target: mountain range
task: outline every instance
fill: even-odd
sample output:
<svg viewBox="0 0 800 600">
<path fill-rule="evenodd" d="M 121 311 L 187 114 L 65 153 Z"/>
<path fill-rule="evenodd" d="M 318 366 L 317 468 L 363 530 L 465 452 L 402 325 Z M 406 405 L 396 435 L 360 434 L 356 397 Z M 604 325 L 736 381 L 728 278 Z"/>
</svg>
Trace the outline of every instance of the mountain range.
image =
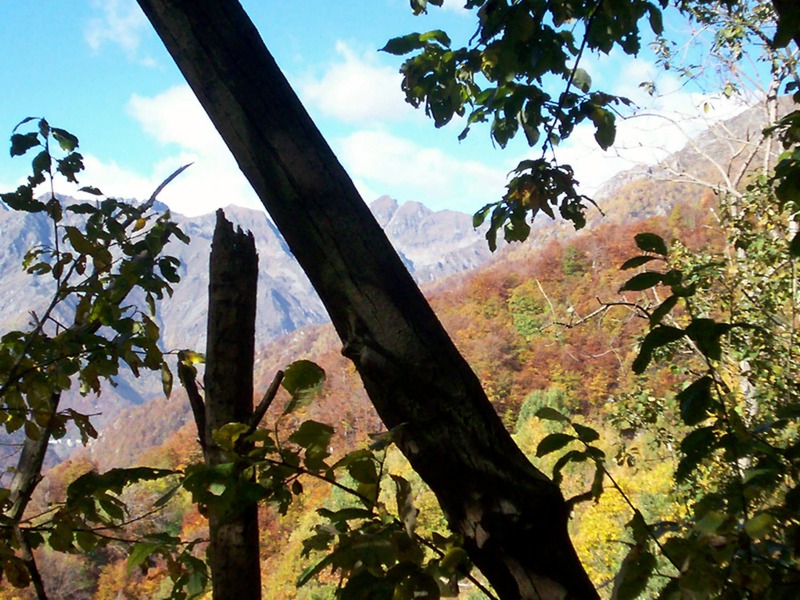
<svg viewBox="0 0 800 600">
<path fill-rule="evenodd" d="M 384 195 L 369 206 L 411 274 L 421 284 L 476 267 L 491 258 L 482 233 L 473 229 L 471 215 L 450 210 L 434 211 L 417 202 L 400 203 Z M 275 226 L 263 211 L 230 206 L 223 210 L 229 221 L 253 234 L 259 256 L 258 306 L 256 330 L 259 348 L 299 328 L 328 320 L 324 307 Z M 211 213 L 195 217 L 174 214 L 173 218 L 190 238 L 190 243 L 171 242 L 166 251 L 180 260 L 179 274 L 181 278 L 171 297 L 159 302 L 157 321 L 161 330 L 163 348 L 205 350 L 205 342 L 209 255 L 216 217 Z M 49 302 L 53 291 L 52 278 L 28 275 L 21 267 L 24 255 L 32 246 L 53 244 L 52 224 L 41 216 L 7 209 L 0 204 L 0 234 L 5 242 L 0 248 L 0 332 L 24 328 Z M 103 413 L 93 421 L 99 429 L 130 406 L 142 404 L 162 394 L 160 377 L 146 374 L 132 385 L 132 378 L 120 377 L 115 387 L 108 387 L 101 398 L 85 397 L 72 393 L 66 399 L 68 405 L 84 413 Z M 55 447 L 61 455 L 68 453 L 75 441 L 68 438 Z M 76 201 L 70 197 L 61 197 L 65 205 Z"/>
<path fill-rule="evenodd" d="M 590 213 L 588 229 L 603 223 L 630 222 L 666 213 L 678 202 L 697 193 L 696 180 L 708 178 L 717 164 L 730 164 L 738 149 L 730 140 L 746 140 L 761 130 L 759 110 L 751 109 L 697 138 L 658 166 L 632 169 L 611 179 L 596 196 L 605 215 Z M 412 275 L 430 290 L 442 286 L 442 278 L 475 269 L 492 258 L 482 232 L 473 229 L 471 215 L 454 211 L 433 211 L 418 202 L 400 203 L 384 195 L 370 204 L 373 214 Z M 254 235 L 260 263 L 257 327 L 257 348 L 262 348 L 294 331 L 292 338 L 303 337 L 303 327 L 327 321 L 322 304 L 273 223 L 264 212 L 231 206 L 224 209 L 228 219 Z M 161 302 L 158 319 L 164 348 L 205 350 L 208 260 L 215 219 L 213 214 L 191 217 L 172 215 L 192 241 L 187 246 L 176 242 L 167 251 L 180 259 L 180 283 L 176 285 L 172 297 Z M 26 250 L 34 245 L 53 243 L 49 222 L 39 217 L 0 208 L 0 233 L 6 243 L 0 247 L 0 331 L 22 328 L 31 318 L 29 313 L 48 302 L 51 291 L 43 278 L 30 277 L 19 268 Z M 174 411 L 159 410 L 159 422 L 148 419 L 147 401 L 163 397 L 160 378 L 152 374 L 136 381 L 134 386 L 122 376 L 116 387 L 107 389 L 101 398 L 71 396 L 70 405 L 84 413 L 101 414 L 92 420 L 101 431 L 106 425 L 129 432 L 139 427 L 161 440 L 185 422 L 189 411 L 181 394 L 168 401 Z M 499 251 L 499 261 L 506 257 L 534 256 L 549 240 L 575 235 L 570 225 L 537 223 L 528 242 Z M 70 452 L 76 441 L 67 439 L 53 448 L 62 459 Z M 685 173 L 688 165 L 690 177 L 679 182 L 666 182 L 678 169 Z M 103 438 L 104 453 L 110 452 L 108 435 Z"/>
</svg>

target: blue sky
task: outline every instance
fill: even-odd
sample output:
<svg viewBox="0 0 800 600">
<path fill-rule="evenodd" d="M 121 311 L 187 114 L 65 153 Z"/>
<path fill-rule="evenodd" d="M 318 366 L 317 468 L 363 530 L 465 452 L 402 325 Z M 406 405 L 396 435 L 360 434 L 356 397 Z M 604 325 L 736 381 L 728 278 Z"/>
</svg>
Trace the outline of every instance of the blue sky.
<svg viewBox="0 0 800 600">
<path fill-rule="evenodd" d="M 200 214 L 231 203 L 257 208 L 258 202 L 134 0 L 1 0 L 0 38 L 5 45 L 0 55 L 0 135 L 6 140 L 15 124 L 28 115 L 41 116 L 79 136 L 88 169 L 81 181 L 118 197 L 145 197 L 176 167 L 191 161 L 196 164 L 164 191 L 160 197 L 179 213 Z M 521 142 L 503 151 L 492 147 L 486 129 L 475 129 L 464 143 L 456 140 L 461 122 L 436 131 L 431 121 L 404 103 L 397 72 L 401 59 L 377 52 L 391 36 L 443 27 L 454 39 L 467 38 L 474 30 L 474 15 L 463 10 L 463 1 L 448 0 L 443 9 L 432 8 L 428 17 L 413 17 L 406 0 L 244 0 L 245 7 L 278 62 L 367 201 L 386 193 L 401 201 L 418 200 L 435 209 L 448 208 L 470 212 L 501 197 L 508 172 L 528 154 Z M 612 57 L 607 67 L 590 57 L 594 81 L 639 102 L 645 115 L 621 123 L 617 149 L 604 153 L 595 147 L 590 129 L 577 132 L 574 140 L 559 151 L 561 161 L 572 161 L 587 193 L 607 178 L 637 161 L 652 161 L 684 145 L 686 133 L 698 132 L 704 123 L 686 118 L 710 98 L 686 90 L 670 75 L 658 75 L 652 60 L 644 53 L 638 58 Z M 27 161 L 0 154 L 0 190 L 12 190 L 27 173 Z M 642 94 L 638 82 L 656 77 L 665 95 L 655 101 Z M 730 105 L 713 97 L 708 118 L 730 113 Z M 663 117 L 667 110 L 680 115 L 682 128 L 673 127 Z"/>
</svg>

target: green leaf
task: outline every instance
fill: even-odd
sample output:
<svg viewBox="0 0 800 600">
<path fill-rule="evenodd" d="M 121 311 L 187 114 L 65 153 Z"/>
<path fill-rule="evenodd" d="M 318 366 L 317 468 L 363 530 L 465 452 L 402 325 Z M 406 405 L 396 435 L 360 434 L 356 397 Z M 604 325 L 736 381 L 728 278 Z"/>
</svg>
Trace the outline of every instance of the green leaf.
<svg viewBox="0 0 800 600">
<path fill-rule="evenodd" d="M 654 5 L 648 2 L 647 8 L 650 26 L 653 32 L 657 35 L 661 35 L 663 32 L 663 19 L 661 11 Z"/>
<path fill-rule="evenodd" d="M 473 228 L 477 228 L 481 226 L 484 222 L 493 204 L 487 204 L 479 210 L 473 215 Z"/>
<path fill-rule="evenodd" d="M 576 423 L 571 423 L 575 431 L 576 431 L 581 442 L 588 444 L 593 442 L 599 439 L 600 437 L 599 433 L 595 430 L 593 428 Z"/>
<path fill-rule="evenodd" d="M 156 500 L 153 504 L 153 508 L 160 508 L 164 506 L 181 490 L 183 486 L 179 483 L 171 488 L 169 491 Z"/>
<path fill-rule="evenodd" d="M 321 508 L 316 511 L 323 517 L 334 523 L 344 522 L 352 520 L 359 520 L 371 518 L 375 516 L 373 512 L 363 508 L 353 507 L 349 507 L 334 511 L 326 508 Z"/>
<path fill-rule="evenodd" d="M 588 93 L 591 88 L 592 80 L 590 76 L 586 70 L 581 68 L 575 70 L 572 82 L 573 84 L 584 93 Z"/>
<path fill-rule="evenodd" d="M 325 371 L 312 361 L 304 360 L 299 360 L 292 363 L 285 369 L 283 379 L 281 384 L 291 397 L 284 410 L 284 414 L 288 414 L 311 401 L 319 392 L 325 380 Z"/>
<path fill-rule="evenodd" d="M 21 134 L 15 134 L 11 136 L 11 140 L 10 155 L 11 157 L 24 155 L 30 149 L 40 145 L 38 133 Z"/>
<path fill-rule="evenodd" d="M 692 383 L 678 394 L 676 398 L 679 404 L 682 418 L 687 425 L 692 426 L 697 424 L 709 417 L 709 409 L 713 400 L 711 393 L 711 388 L 714 380 L 707 375 Z"/>
<path fill-rule="evenodd" d="M 626 261 L 620 268 L 622 270 L 626 270 L 638 267 L 643 265 L 651 261 L 658 259 L 660 257 L 645 255 L 634 257 Z"/>
<path fill-rule="evenodd" d="M 536 456 L 540 458 L 546 455 L 556 451 L 562 448 L 571 442 L 577 439 L 575 436 L 563 433 L 554 433 L 547 436 L 540 441 L 537 447 Z"/>
<path fill-rule="evenodd" d="M 672 295 L 663 301 L 651 314 L 649 320 L 651 328 L 659 324 L 662 320 L 676 305 L 679 299 L 678 295 Z"/>
<path fill-rule="evenodd" d="M 311 448 L 318 447 L 327 448 L 334 431 L 332 427 L 327 424 L 310 420 L 302 423 L 300 427 L 289 436 L 289 440 L 303 448 Z"/>
<path fill-rule="evenodd" d="M 64 226 L 65 238 L 68 239 L 74 250 L 81 254 L 91 255 L 96 251 L 96 247 L 76 226 Z"/>
<path fill-rule="evenodd" d="M 221 448 L 225 450 L 234 451 L 237 440 L 251 428 L 247 424 L 235 422 L 231 422 L 224 425 L 218 429 L 212 432 L 212 437 L 215 443 Z"/>
<path fill-rule="evenodd" d="M 720 338 L 734 326 L 727 323 L 717 323 L 713 319 L 701 318 L 697 318 L 692 320 L 686 329 L 686 333 L 691 340 L 694 341 L 700 351 L 706 356 L 714 360 L 720 360 L 722 353 Z"/>
<path fill-rule="evenodd" d="M 403 55 L 415 50 L 425 47 L 425 42 L 421 39 L 421 35 L 418 33 L 412 33 L 401 37 L 390 39 L 380 51 L 395 55 Z"/>
<path fill-rule="evenodd" d="M 335 551 L 326 556 L 316 564 L 313 564 L 306 568 L 300 575 L 296 583 L 296 587 L 301 587 L 326 568 L 334 563 L 337 558 Z"/>
<path fill-rule="evenodd" d="M 373 459 L 363 459 L 355 461 L 348 465 L 347 470 L 351 477 L 357 482 L 365 484 L 376 484 L 378 481 L 378 473 Z"/>
<path fill-rule="evenodd" d="M 683 456 L 679 463 L 675 476 L 676 480 L 680 482 L 685 481 L 694 470 L 698 464 L 711 455 L 712 452 L 717 448 L 719 441 L 715 432 L 714 428 L 710 426 L 696 429 L 688 434 L 681 442 L 681 451 Z"/>
<path fill-rule="evenodd" d="M 618 292 L 631 291 L 642 291 L 653 287 L 661 283 L 663 279 L 663 274 L 658 272 L 644 272 L 634 276 L 627 281 L 619 288 Z"/>
<path fill-rule="evenodd" d="M 79 188 L 78 192 L 82 192 L 98 196 L 102 196 L 104 195 L 102 191 L 95 187 L 91 186 L 86 186 Z"/>
<path fill-rule="evenodd" d="M 556 485 L 560 485 L 562 480 L 562 476 L 561 472 L 564 467 L 571 462 L 579 463 L 587 460 L 588 456 L 586 452 L 575 450 L 570 450 L 558 458 L 553 467 L 553 481 Z"/>
<path fill-rule="evenodd" d="M 64 175 L 67 180 L 73 183 L 77 183 L 76 175 L 84 169 L 83 156 L 79 153 L 73 152 L 57 162 L 57 170 Z"/>
<path fill-rule="evenodd" d="M 99 538 L 90 531 L 75 531 L 75 540 L 76 542 L 83 552 L 88 553 L 97 545 Z"/>
<path fill-rule="evenodd" d="M 127 573 L 129 576 L 134 569 L 141 566 L 153 553 L 163 548 L 163 544 L 159 542 L 138 542 L 133 545 L 130 551 L 127 562 Z"/>
<path fill-rule="evenodd" d="M 650 331 L 644 339 L 638 355 L 632 365 L 632 370 L 637 374 L 643 373 L 652 358 L 652 354 L 655 349 L 663 346 L 683 338 L 686 334 L 685 330 L 669 326 L 659 325 Z"/>
<path fill-rule="evenodd" d="M 414 531 L 416 524 L 416 520 L 419 510 L 414 506 L 412 490 L 410 483 L 404 478 L 400 476 L 392 474 L 391 477 L 395 483 L 396 489 L 395 495 L 398 514 L 405 527 L 407 533 L 409 537 L 413 536 Z"/>
<path fill-rule="evenodd" d="M 773 527 L 775 523 L 775 518 L 770 514 L 766 512 L 762 512 L 749 519 L 744 526 L 746 532 L 751 539 L 756 540 L 766 537 Z"/>
<path fill-rule="evenodd" d="M 57 141 L 62 150 L 66 152 L 73 152 L 78 147 L 79 143 L 78 138 L 65 130 L 58 128 L 52 128 L 51 132 L 53 136 Z"/>
<path fill-rule="evenodd" d="M 166 361 L 163 361 L 161 368 L 161 374 L 162 388 L 166 397 L 169 398 L 173 387 L 173 375 Z"/>
<path fill-rule="evenodd" d="M 606 109 L 596 108 L 592 113 L 592 120 L 595 125 L 596 129 L 594 137 L 600 147 L 604 150 L 606 150 L 613 145 L 616 136 L 615 115 L 610 111 Z"/>
<path fill-rule="evenodd" d="M 451 44 L 451 41 L 449 37 L 444 31 L 440 30 L 433 30 L 419 35 L 419 40 L 426 43 L 431 41 L 435 41 L 447 48 L 449 48 Z"/>
<path fill-rule="evenodd" d="M 637 247 L 643 251 L 656 253 L 662 256 L 667 256 L 668 252 L 667 247 L 663 239 L 659 236 L 653 233 L 647 232 L 643 232 L 638 234 L 634 237 Z"/>
<path fill-rule="evenodd" d="M 175 473 L 175 471 L 162 469 L 155 469 L 147 467 L 137 467 L 133 468 L 114 468 L 102 474 L 95 471 L 89 471 L 76 479 L 67 487 L 67 504 L 77 502 L 85 498 L 110 491 L 120 494 L 125 487 L 139 481 L 157 480 Z"/>
</svg>

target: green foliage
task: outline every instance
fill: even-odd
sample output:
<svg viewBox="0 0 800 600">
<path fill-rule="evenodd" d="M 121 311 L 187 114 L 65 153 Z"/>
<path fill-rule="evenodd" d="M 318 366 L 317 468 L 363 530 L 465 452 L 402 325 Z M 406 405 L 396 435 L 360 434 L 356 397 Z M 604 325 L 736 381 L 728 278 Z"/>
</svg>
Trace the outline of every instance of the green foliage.
<svg viewBox="0 0 800 600">
<path fill-rule="evenodd" d="M 640 565 L 653 543 L 674 568 L 659 598 L 690 592 L 697 598 L 728 597 L 789 598 L 800 588 L 797 566 L 798 451 L 797 441 L 800 394 L 794 348 L 800 299 L 797 295 L 798 278 L 790 243 L 794 210 L 789 204 L 776 202 L 776 183 L 760 177 L 741 196 L 731 195 L 722 206 L 728 253 L 718 256 L 688 253 L 677 242 L 669 251 L 661 239 L 649 234 L 646 241 L 636 239 L 640 249 L 663 256 L 666 271 L 643 273 L 629 280 L 622 289 L 641 290 L 656 286 L 666 286 L 672 294 L 650 314 L 650 331 L 644 339 L 633 368 L 641 374 L 663 349 L 669 358 L 687 352 L 685 373 L 693 378 L 674 397 L 685 432 L 679 443 L 681 455 L 675 474 L 676 481 L 689 489 L 690 514 L 657 533 L 652 531 L 648 542 L 632 546 L 622 566 Z M 635 573 L 633 588 L 621 586 L 619 597 L 636 597 L 653 572 L 649 569 Z M 642 275 L 653 275 L 649 286 L 630 282 L 643 281 Z"/>
<path fill-rule="evenodd" d="M 109 197 L 90 203 L 63 204 L 54 191 L 58 175 L 75 184 L 83 165 L 78 138 L 64 129 L 51 127 L 45 119 L 27 118 L 15 127 L 11 140 L 11 157 L 34 153 L 31 176 L 15 192 L 2 194 L 2 200 L 10 209 L 28 212 L 48 221 L 53 231 L 52 244 L 32 248 L 26 253 L 22 267 L 34 277 L 49 279 L 53 292 L 48 305 L 33 308 L 30 329 L 5 333 L 0 340 L 0 422 L 9 434 L 24 429 L 26 452 L 43 456 L 49 439 L 65 437 L 69 423 L 76 427 L 84 444 L 98 435 L 87 416 L 59 406 L 62 393 L 77 383 L 81 394 L 101 394 L 103 382 L 112 382 L 124 365 L 137 377 L 142 370 L 163 370 L 167 366 L 158 343 L 159 329 L 155 321 L 155 300 L 172 293 L 171 284 L 177 283 L 176 259 L 162 253 L 173 237 L 188 243 L 188 239 L 166 213 L 158 214 L 151 211 L 156 196 L 138 207 Z M 92 551 L 110 541 L 105 531 L 124 527 L 129 514 L 120 493 L 137 482 L 163 478 L 172 472 L 142 468 L 113 470 L 104 474 L 88 473 L 71 482 L 64 501 L 38 517 L 29 517 L 24 511 L 40 478 L 40 463 L 20 461 L 16 483 L 9 489 L 0 489 L 4 503 L 0 523 L 6 532 L 18 528 L 19 536 L 0 534 L 0 571 L 12 586 L 29 586 L 36 563 L 22 562 L 15 552 L 19 548 L 28 551 L 42 545 L 58 552 Z M 129 299 L 135 290 L 143 294 L 149 309 L 143 311 Z M 49 184 L 49 193 L 36 199 L 35 194 L 41 184 Z M 80 190 L 101 197 L 98 189 L 87 186 Z M 32 124 L 32 131 L 24 132 L 24 126 Z"/>
<path fill-rule="evenodd" d="M 488 123 L 492 141 L 503 148 L 521 131 L 530 147 L 542 146 L 542 158 L 520 162 L 502 201 L 488 205 L 476 214 L 476 227 L 492 212 L 487 237 L 490 247 L 495 249 L 497 233 L 501 228 L 507 241 L 527 239 L 530 229 L 526 219 L 542 212 L 553 218 L 556 205 L 563 216 L 578 228 L 585 224 L 584 210 L 589 198 L 577 192 L 572 167 L 545 158 L 559 142 L 569 137 L 577 125 L 587 121 L 595 128 L 595 140 L 601 148 L 608 149 L 615 140 L 617 106 L 632 104 L 625 98 L 592 89 L 592 76 L 580 63 L 585 51 L 608 55 L 615 47 L 632 56 L 640 51 L 643 19 L 647 19 L 651 30 L 658 35 L 663 29 L 660 9 L 667 6 L 666 0 L 655 3 L 643 0 L 598 4 L 561 1 L 546 3 L 534 0 L 509 3 L 501 0 L 469 0 L 465 8 L 477 11 L 478 29 L 466 45 L 459 47 L 443 32 L 414 33 L 390 40 L 382 50 L 395 55 L 411 55 L 400 67 L 407 101 L 415 107 L 422 107 L 438 128 L 448 123 L 456 116 L 466 116 L 467 124 L 458 139 L 464 139 L 475 123 Z M 425 3 L 411 2 L 415 15 L 425 11 Z M 561 93 L 553 96 L 553 89 L 561 87 Z"/>
<path fill-rule="evenodd" d="M 303 542 L 305 556 L 324 554 L 322 558 L 313 563 L 300 575 L 297 583 L 300 587 L 329 569 L 338 574 L 340 583 L 335 596 L 342 599 L 372 598 L 437 598 L 458 595 L 458 581 L 468 578 L 482 590 L 487 591 L 470 574 L 472 566 L 457 537 L 452 535 L 446 537 L 434 532 L 429 539 L 417 531 L 419 510 L 416 506 L 411 483 L 402 475 L 386 472 L 386 445 L 379 450 L 361 449 L 348 453 L 333 466 L 328 475 L 336 477 L 336 472 L 346 472 L 347 476 L 338 480 L 357 483 L 355 490 L 337 482 L 337 488 L 350 496 L 352 502 L 334 510 L 323 508 L 317 510 L 324 521 L 315 527 L 313 535 Z M 383 486 L 388 483 L 390 502 L 383 501 Z"/>
<path fill-rule="evenodd" d="M 527 422 L 541 411 L 543 415 L 547 415 L 551 416 L 557 421 L 560 415 L 567 411 L 569 402 L 567 395 L 562 388 L 555 387 L 551 387 L 546 390 L 536 390 L 527 396 L 521 407 L 517 418 L 516 429 L 517 434 Z"/>
</svg>

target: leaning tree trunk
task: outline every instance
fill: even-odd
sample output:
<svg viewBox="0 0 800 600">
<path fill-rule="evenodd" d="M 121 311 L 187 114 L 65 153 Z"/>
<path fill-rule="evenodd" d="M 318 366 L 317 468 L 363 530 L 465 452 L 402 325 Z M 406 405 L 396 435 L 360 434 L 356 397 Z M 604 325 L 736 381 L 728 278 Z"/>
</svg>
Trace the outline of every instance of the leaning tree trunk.
<svg viewBox="0 0 800 600">
<path fill-rule="evenodd" d="M 229 422 L 249 423 L 253 413 L 253 377 L 258 261 L 252 234 L 235 231 L 219 209 L 212 245 L 209 272 L 209 296 L 205 384 L 205 432 L 199 432 L 203 444 L 206 463 L 210 466 L 230 462 L 236 458 L 215 445 L 212 433 Z M 224 513 L 219 507 L 209 506 L 209 544 L 207 553 L 214 599 L 260 600 L 261 596 L 260 563 L 257 504 L 250 503 L 233 513 Z"/>
<path fill-rule="evenodd" d="M 138 0 L 322 299 L 343 342 L 343 353 L 354 361 L 373 404 L 386 426 L 398 432 L 397 444 L 436 495 L 451 527 L 464 536 L 467 553 L 503 598 L 597 598 L 597 594 L 578 559 L 567 533 L 569 510 L 557 486 L 530 464 L 506 431 L 475 376 L 442 327 L 348 177 L 283 76 L 242 7 L 234 0 Z"/>
</svg>

